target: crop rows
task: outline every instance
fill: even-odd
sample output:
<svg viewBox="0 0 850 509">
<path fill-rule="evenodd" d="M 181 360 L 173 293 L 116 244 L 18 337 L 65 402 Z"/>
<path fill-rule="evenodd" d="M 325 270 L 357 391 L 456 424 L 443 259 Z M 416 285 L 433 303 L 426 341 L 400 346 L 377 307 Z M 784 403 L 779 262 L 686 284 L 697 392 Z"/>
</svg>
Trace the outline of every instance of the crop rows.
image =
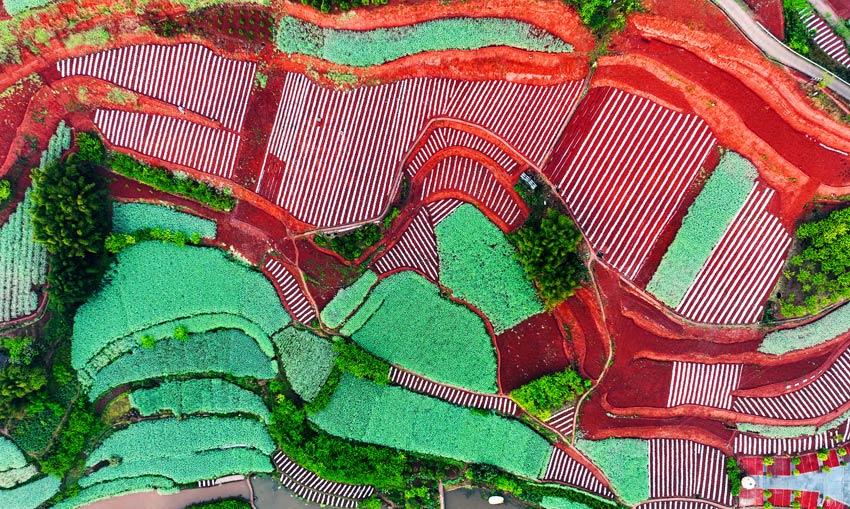
<svg viewBox="0 0 850 509">
<path fill-rule="evenodd" d="M 374 487 L 367 485 L 354 485 L 330 481 L 323 479 L 314 473 L 299 465 L 283 452 L 279 450 L 273 453 L 272 458 L 274 465 L 285 475 L 298 483 L 316 491 L 323 492 L 340 497 L 355 499 L 363 499 L 368 497 L 374 493 Z"/>
<path fill-rule="evenodd" d="M 427 210 L 423 208 L 419 211 L 400 237 L 398 241 L 377 259 L 374 264 L 375 271 L 380 275 L 401 268 L 409 268 L 420 272 L 436 283 L 439 277 L 439 260 L 437 250 L 437 241 L 435 235 L 434 228 L 429 220 Z"/>
<path fill-rule="evenodd" d="M 511 399 L 504 396 L 476 393 L 433 382 L 421 376 L 391 366 L 389 374 L 391 382 L 416 392 L 422 393 L 457 405 L 488 410 L 495 410 L 507 414 L 515 415 L 519 414 L 519 408 Z"/>
<path fill-rule="evenodd" d="M 308 501 L 313 502 L 322 506 L 336 507 L 346 509 L 353 509 L 357 507 L 357 501 L 343 498 L 317 491 L 306 486 L 298 483 L 285 475 L 281 475 L 280 479 L 280 483 L 285 487 L 291 491 L 298 497 Z"/>
<path fill-rule="evenodd" d="M 705 499 L 728 506 L 733 505 L 725 468 L 725 457 L 722 451 L 689 440 L 654 439 L 649 441 L 650 498 L 661 498 L 680 497 Z"/>
<path fill-rule="evenodd" d="M 564 409 L 551 415 L 549 419 L 546 421 L 546 425 L 558 432 L 560 434 L 564 436 L 570 435 L 574 430 L 575 407 L 571 405 Z"/>
<path fill-rule="evenodd" d="M 662 231 L 682 204 L 686 192 L 715 143 L 715 139 L 705 123 L 696 116 L 677 113 L 645 99 L 611 88 L 591 90 L 579 108 L 545 170 L 547 177 L 556 185 L 594 249 L 603 254 L 603 259 L 628 278 L 634 278 L 643 266 Z"/>
<path fill-rule="evenodd" d="M 481 153 L 492 159 L 503 169 L 507 171 L 514 161 L 513 157 L 496 144 L 482 137 L 472 133 L 451 127 L 439 127 L 428 132 L 426 140 L 408 161 L 405 168 L 409 176 L 413 177 L 427 161 L 431 159 L 438 151 L 452 147 L 464 147 Z"/>
<path fill-rule="evenodd" d="M 818 450 L 824 448 L 834 448 L 837 444 L 834 432 L 828 431 L 815 435 L 792 438 L 772 438 L 740 433 L 735 435 L 732 445 L 734 455 L 767 456 L 797 454 L 801 452 Z"/>
<path fill-rule="evenodd" d="M 640 505 L 638 509 L 717 509 L 715 505 L 705 502 L 681 500 L 673 500 L 669 501 L 652 501 Z"/>
<path fill-rule="evenodd" d="M 441 160 L 434 166 L 425 178 L 419 198 L 424 201 L 431 195 L 446 191 L 458 191 L 477 201 L 490 210 L 510 228 L 517 226 L 522 217 L 522 211 L 512 195 L 508 192 L 494 175 L 493 170 L 478 162 L 468 158 L 453 155 Z"/>
<path fill-rule="evenodd" d="M 284 265 L 274 258 L 269 258 L 264 265 L 264 271 L 271 276 L 272 281 L 279 290 L 282 299 L 287 308 L 295 319 L 304 324 L 308 324 L 317 316 L 314 308 L 299 284 L 296 278 Z"/>
<path fill-rule="evenodd" d="M 550 459 L 543 480 L 562 483 L 577 487 L 607 498 L 613 498 L 613 495 L 606 485 L 601 482 L 593 473 L 591 470 L 570 456 L 563 449 L 557 447 L 553 447 Z"/>
<path fill-rule="evenodd" d="M 102 79 L 133 91 L 141 93 L 221 122 L 226 128 L 237 131 L 241 130 L 254 78 L 256 63 L 223 58 L 204 46 L 191 43 L 185 43 L 172 46 L 156 45 L 137 45 L 108 50 L 59 61 L 57 67 L 62 77 L 84 75 Z"/>
<path fill-rule="evenodd" d="M 845 350 L 834 362 L 831 366 L 813 380 L 799 388 L 795 388 L 791 391 L 772 397 L 740 397 L 736 398 L 733 409 L 739 412 L 770 418 L 783 419 L 810 419 L 826 415 L 838 409 L 847 403 L 849 398 L 847 388 L 850 383 L 850 350 Z"/>
<path fill-rule="evenodd" d="M 710 256 L 685 294 L 676 311 L 686 317 L 699 322 L 725 324 L 739 324 L 754 323 L 761 318 L 767 296 L 778 276 L 784 261 L 784 256 L 792 240 L 776 216 L 772 215 L 766 208 L 776 192 L 764 187 L 758 187 L 753 190 L 741 209 L 726 230 Z"/>
<path fill-rule="evenodd" d="M 522 85 L 505 81 L 466 81 L 432 78 L 408 79 L 378 86 L 361 87 L 350 91 L 329 90 L 316 85 L 303 74 L 287 74 L 257 187 L 258 193 L 288 210 L 299 220 L 317 226 L 336 226 L 375 218 L 386 208 L 395 190 L 404 156 L 429 118 L 443 117 L 475 123 L 500 137 L 532 161 L 541 161 L 548 153 L 577 98 L 580 87 L 578 81 L 549 86 Z"/>
<path fill-rule="evenodd" d="M 740 380 L 742 365 L 738 364 L 707 364 L 683 362 L 674 362 L 667 407 L 682 405 L 697 405 L 728 409 L 732 409 L 732 391 L 737 389 Z"/>
<path fill-rule="evenodd" d="M 429 213 L 431 218 L 431 221 L 435 228 L 447 217 L 458 208 L 463 205 L 462 201 L 452 198 L 448 198 L 426 203 L 425 206 Z"/>
<path fill-rule="evenodd" d="M 95 124 L 109 142 L 115 146 L 135 151 L 141 154 L 157 158 L 168 163 L 176 164 L 221 177 L 226 178 L 232 177 L 240 140 L 239 136 L 227 131 L 211 128 L 185 120 L 161 115 L 115 110 L 98 109 L 95 113 Z"/>
<path fill-rule="evenodd" d="M 805 9 L 800 12 L 803 21 L 806 25 L 807 30 L 815 31 L 814 40 L 815 44 L 829 56 L 840 64 L 846 66 L 850 65 L 850 56 L 845 41 L 839 36 L 835 32 L 825 21 L 810 9 Z"/>
<path fill-rule="evenodd" d="M 43 245 L 35 241 L 29 210 L 31 204 L 30 195 L 31 191 L 27 191 L 25 198 L 10 216 L 5 224 L 0 227 L 0 323 L 32 314 L 38 306 L 38 297 L 35 290 L 44 284 L 47 271 L 47 252 Z"/>
</svg>

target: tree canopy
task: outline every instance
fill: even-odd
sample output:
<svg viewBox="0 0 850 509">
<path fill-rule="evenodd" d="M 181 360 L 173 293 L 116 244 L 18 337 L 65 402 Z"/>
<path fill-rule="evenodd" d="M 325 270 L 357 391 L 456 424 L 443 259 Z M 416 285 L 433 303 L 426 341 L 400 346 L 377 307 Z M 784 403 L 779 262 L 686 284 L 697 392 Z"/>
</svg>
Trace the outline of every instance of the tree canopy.
<svg viewBox="0 0 850 509">
<path fill-rule="evenodd" d="M 510 396 L 518 405 L 531 414 L 543 420 L 549 419 L 551 412 L 561 407 L 586 391 L 591 387 L 591 380 L 583 379 L 575 370 L 567 369 L 562 371 L 546 375 L 511 391 Z"/>
</svg>

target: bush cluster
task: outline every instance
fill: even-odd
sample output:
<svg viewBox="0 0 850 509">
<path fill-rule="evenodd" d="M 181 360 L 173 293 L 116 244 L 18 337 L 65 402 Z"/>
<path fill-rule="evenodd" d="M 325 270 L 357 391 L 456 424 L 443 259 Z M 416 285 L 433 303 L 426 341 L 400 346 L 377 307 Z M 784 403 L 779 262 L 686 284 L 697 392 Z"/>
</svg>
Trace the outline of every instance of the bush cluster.
<svg viewBox="0 0 850 509">
<path fill-rule="evenodd" d="M 510 396 L 518 405 L 531 414 L 540 419 L 545 421 L 551 416 L 551 412 L 560 408 L 588 390 L 592 385 L 591 381 L 583 378 L 573 369 L 566 370 L 546 375 L 530 382 L 512 391 Z"/>
<path fill-rule="evenodd" d="M 369 223 L 359 227 L 352 231 L 341 234 L 330 235 L 324 234 L 319 234 L 314 237 L 314 241 L 317 245 L 331 250 L 339 254 L 345 259 L 351 261 L 358 259 L 368 248 L 380 241 L 382 236 L 381 229 L 378 225 Z"/>
<path fill-rule="evenodd" d="M 729 482 L 730 492 L 732 496 L 739 496 L 742 487 L 741 482 L 744 476 L 744 475 L 741 471 L 736 459 L 733 456 L 726 459 L 726 472 Z"/>
<path fill-rule="evenodd" d="M 370 380 L 381 385 L 385 385 L 389 383 L 389 364 L 385 361 L 376 357 L 362 349 L 351 341 L 344 340 L 340 340 L 334 343 L 333 348 L 337 355 L 334 361 L 335 365 L 342 371 L 353 375 L 359 378 Z"/>
</svg>

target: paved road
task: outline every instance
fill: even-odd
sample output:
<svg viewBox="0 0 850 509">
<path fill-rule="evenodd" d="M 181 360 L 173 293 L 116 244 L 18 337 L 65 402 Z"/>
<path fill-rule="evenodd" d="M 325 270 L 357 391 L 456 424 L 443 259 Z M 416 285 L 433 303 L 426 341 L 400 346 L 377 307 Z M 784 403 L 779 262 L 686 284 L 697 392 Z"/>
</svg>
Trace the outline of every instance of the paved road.
<svg viewBox="0 0 850 509">
<path fill-rule="evenodd" d="M 792 68 L 809 77 L 819 79 L 825 79 L 828 88 L 846 100 L 850 102 L 850 85 L 811 61 L 793 51 L 776 38 L 760 24 L 753 19 L 748 11 L 735 0 L 712 0 L 722 10 L 750 41 L 755 45 L 770 59 Z"/>
</svg>

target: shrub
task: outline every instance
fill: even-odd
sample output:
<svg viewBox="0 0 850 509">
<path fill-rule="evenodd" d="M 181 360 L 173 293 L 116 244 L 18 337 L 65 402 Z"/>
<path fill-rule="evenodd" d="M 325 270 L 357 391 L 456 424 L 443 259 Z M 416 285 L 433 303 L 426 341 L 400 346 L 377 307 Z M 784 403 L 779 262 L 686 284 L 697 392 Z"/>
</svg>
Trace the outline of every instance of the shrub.
<svg viewBox="0 0 850 509">
<path fill-rule="evenodd" d="M 636 504 L 649 498 L 648 470 L 649 458 L 648 443 L 644 440 L 611 438 L 598 441 L 592 441 L 579 439 L 576 443 L 576 447 L 586 454 L 595 465 L 600 468 L 612 484 L 613 488 L 627 504 Z"/>
<path fill-rule="evenodd" d="M 321 318 L 324 323 L 331 328 L 335 328 L 342 324 L 361 304 L 366 297 L 369 291 L 377 281 L 377 275 L 371 271 L 366 271 L 355 283 L 346 288 L 339 290 L 331 302 L 329 302 L 321 312 Z"/>
<path fill-rule="evenodd" d="M 101 422 L 94 415 L 91 409 L 87 407 L 85 402 L 81 397 L 73 406 L 62 429 L 57 435 L 49 452 L 40 461 L 41 469 L 44 473 L 53 474 L 57 476 L 63 476 L 72 466 L 90 438 L 99 434 L 103 426 Z"/>
<path fill-rule="evenodd" d="M 509 237 L 518 250 L 517 257 L 525 269 L 528 278 L 536 282 L 539 294 L 547 309 L 551 310 L 560 302 L 571 296 L 580 285 L 587 272 L 578 253 L 579 246 L 581 242 L 581 234 L 570 218 L 553 209 L 549 209 L 539 224 L 528 222 L 518 231 Z"/>
<path fill-rule="evenodd" d="M 60 482 L 57 478 L 50 476 L 46 476 L 34 481 L 19 486 L 13 489 L 4 489 L 0 490 L 0 507 L 20 509 L 34 509 L 38 507 L 57 493 L 60 487 Z"/>
<path fill-rule="evenodd" d="M 77 132 L 75 139 L 75 144 L 79 158 L 85 161 L 91 162 L 95 164 L 99 164 L 103 163 L 105 156 L 105 148 L 100 139 L 96 134 L 84 132 Z"/>
<path fill-rule="evenodd" d="M 388 363 L 363 350 L 352 342 L 340 340 L 333 344 L 333 349 L 337 354 L 335 361 L 336 366 L 341 370 L 357 377 L 367 379 L 381 385 L 385 385 L 389 383 L 389 371 L 390 367 Z"/>
<path fill-rule="evenodd" d="M 6 338 L 0 338 L 0 347 L 7 350 L 9 364 L 20 365 L 29 366 L 39 352 L 35 340 L 31 337 L 8 337 Z"/>
<path fill-rule="evenodd" d="M 734 496 L 739 496 L 742 487 L 741 481 L 744 476 L 741 471 L 736 459 L 732 457 L 728 457 L 726 460 L 726 472 L 730 489 L 730 493 Z"/>
<path fill-rule="evenodd" d="M 819 451 L 817 454 L 817 456 L 818 460 L 822 461 L 826 461 L 827 460 L 829 456 L 828 452 Z"/>
<path fill-rule="evenodd" d="M 379 283 L 362 306 L 342 329 L 343 334 L 350 334 L 357 343 L 372 354 L 438 381 L 483 392 L 496 392 L 496 359 L 491 339 L 480 317 L 465 307 L 441 297 L 438 288 L 416 273 L 405 271 L 390 276 Z"/>
<path fill-rule="evenodd" d="M 502 232 L 472 205 L 464 204 L 436 226 L 436 234 L 440 259 L 440 283 L 452 290 L 454 296 L 470 302 L 488 317 L 497 334 L 509 329 L 529 317 L 543 311 L 543 307 L 532 285 L 525 276 L 523 268 L 516 259 L 516 250 L 506 239 Z"/>
<path fill-rule="evenodd" d="M 73 497 L 65 500 L 53 506 L 52 509 L 75 509 L 96 501 L 124 494 L 157 490 L 161 494 L 174 493 L 178 491 L 173 482 L 169 479 L 157 476 L 143 476 L 126 479 L 118 479 L 114 481 L 100 483 L 82 490 Z"/>
<path fill-rule="evenodd" d="M 554 53 L 567 53 L 573 51 L 573 47 L 554 35 L 524 22 L 501 18 L 479 18 L 459 17 L 431 20 L 401 27 L 375 29 L 364 31 L 341 30 L 321 27 L 287 15 L 281 21 L 277 29 L 276 46 L 283 52 L 304 54 L 348 66 L 368 66 L 377 65 L 417 53 L 450 49 L 469 50 L 492 46 L 509 46 L 521 49 Z"/>
<path fill-rule="evenodd" d="M 11 184 L 8 180 L 4 179 L 0 179 L 0 203 L 10 198 L 11 194 Z"/>
<path fill-rule="evenodd" d="M 3 436 L 0 436 L 0 472 L 12 469 L 16 469 L 25 467 L 27 463 L 26 459 L 20 449 L 9 439 Z"/>
<path fill-rule="evenodd" d="M 668 248 L 646 289 L 671 308 L 677 307 L 725 231 L 743 205 L 753 186 L 754 181 L 758 176 L 756 169 L 750 162 L 734 152 L 727 151 L 722 156 L 719 164 L 689 209 L 673 241 Z"/>
<path fill-rule="evenodd" d="M 341 234 L 331 235 L 320 234 L 313 238 L 316 245 L 329 249 L 339 254 L 346 260 L 357 260 L 363 253 L 367 249 L 381 240 L 381 231 L 379 226 L 374 224 L 365 224 L 352 231 Z"/>
<path fill-rule="evenodd" d="M 167 409 L 178 417 L 185 415 L 200 413 L 219 414 L 230 414 L 243 413 L 255 415 L 265 422 L 269 422 L 269 411 L 261 397 L 254 393 L 231 383 L 218 379 L 199 379 L 193 380 L 167 382 L 154 388 L 136 390 L 130 394 L 130 404 L 139 410 L 141 416 L 150 416 Z"/>
<path fill-rule="evenodd" d="M 32 289 L 44 286 L 47 272 L 47 252 L 43 245 L 35 242 L 32 219 L 29 210 L 32 205 L 32 191 L 27 191 L 25 198 L 0 228 L 0 263 L 2 267 L 0 274 L 0 288 L 4 289 L 0 297 L 0 323 L 31 314 L 38 308 L 38 296 Z"/>
<path fill-rule="evenodd" d="M 801 458 L 799 457 L 793 457 L 791 461 L 793 465 L 799 465 L 801 462 Z M 773 464 L 772 457 L 770 465 L 772 465 Z M 767 461 L 766 463 L 765 461 L 765 465 L 768 465 Z"/>
<path fill-rule="evenodd" d="M 145 334 L 140 339 L 140 345 L 145 348 L 150 349 L 154 348 L 156 340 L 153 335 Z"/>
<path fill-rule="evenodd" d="M 512 391 L 509 396 L 523 409 L 542 420 L 546 420 L 551 416 L 551 412 L 561 407 L 586 391 L 592 386 L 592 382 L 583 378 L 575 371 L 571 369 L 542 376 Z"/>
<path fill-rule="evenodd" d="M 493 414 L 481 415 L 443 401 L 410 392 L 399 387 L 379 385 L 345 374 L 330 403 L 325 409 L 310 416 L 310 420 L 329 433 L 350 439 L 469 462 L 490 464 L 527 477 L 537 478 L 546 466 L 551 452 L 551 445 L 533 431 L 518 422 Z"/>
<path fill-rule="evenodd" d="M 180 341 L 185 341 L 189 339 L 189 333 L 188 329 L 184 326 L 177 326 L 174 331 L 173 338 Z"/>
<path fill-rule="evenodd" d="M 117 233 L 131 234 L 140 230 L 150 230 L 157 229 L 183 233 L 188 236 L 198 232 L 203 238 L 215 238 L 217 227 L 215 222 L 167 207 L 142 203 L 113 203 L 113 231 Z"/>
<path fill-rule="evenodd" d="M 764 457 L 763 460 L 764 465 L 769 466 L 773 465 L 775 460 L 773 457 Z"/>
<path fill-rule="evenodd" d="M 32 396 L 46 384 L 47 380 L 44 368 L 40 367 L 29 367 L 18 365 L 9 365 L 0 370 L 0 421 L 20 415 L 25 405 L 30 402 Z"/>
<path fill-rule="evenodd" d="M 325 383 L 333 368 L 336 355 L 330 342 L 309 332 L 288 327 L 273 337 L 286 376 L 293 390 L 305 401 L 313 401 Z"/>
<path fill-rule="evenodd" d="M 847 455 L 847 449 L 843 447 L 840 447 L 837 451 L 838 455 L 843 456 Z"/>
<path fill-rule="evenodd" d="M 237 377 L 248 376 L 260 379 L 270 379 L 276 376 L 276 366 L 259 348 L 253 339 L 239 331 L 229 330 L 190 335 L 188 340 L 167 339 L 162 341 L 153 349 L 140 349 L 124 355 L 98 372 L 88 392 L 90 399 L 94 400 L 108 390 L 126 383 L 165 376 L 196 373 L 209 373 L 230 374 Z"/>
</svg>

